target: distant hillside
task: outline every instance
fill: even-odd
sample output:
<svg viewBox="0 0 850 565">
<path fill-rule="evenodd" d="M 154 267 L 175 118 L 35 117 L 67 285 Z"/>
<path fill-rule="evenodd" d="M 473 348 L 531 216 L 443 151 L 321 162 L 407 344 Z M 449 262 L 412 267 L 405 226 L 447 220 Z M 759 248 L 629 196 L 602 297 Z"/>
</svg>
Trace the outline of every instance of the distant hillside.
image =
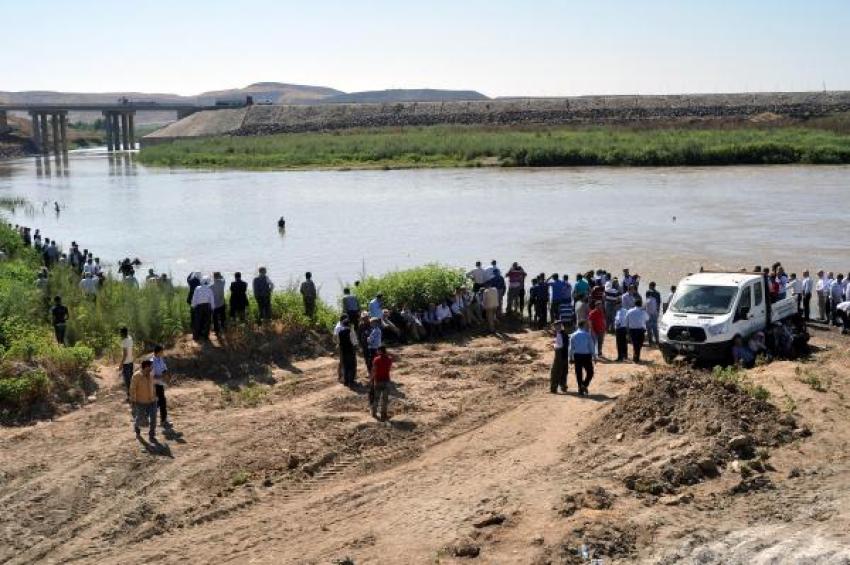
<svg viewBox="0 0 850 565">
<path fill-rule="evenodd" d="M 356 92 L 352 93 L 342 93 L 324 99 L 320 102 L 324 104 L 377 103 L 408 102 L 430 102 L 455 101 L 488 100 L 487 96 L 475 91 L 464 91 L 429 89 L 388 89 L 388 90 Z"/>
<path fill-rule="evenodd" d="M 311 104 L 320 102 L 332 97 L 346 94 L 341 91 L 326 87 L 290 84 L 274 82 L 259 82 L 247 86 L 243 88 L 204 92 L 197 96 L 198 101 L 205 104 L 210 104 L 221 99 L 243 99 L 247 96 L 252 96 L 255 101 L 268 101 L 275 104 Z"/>
</svg>

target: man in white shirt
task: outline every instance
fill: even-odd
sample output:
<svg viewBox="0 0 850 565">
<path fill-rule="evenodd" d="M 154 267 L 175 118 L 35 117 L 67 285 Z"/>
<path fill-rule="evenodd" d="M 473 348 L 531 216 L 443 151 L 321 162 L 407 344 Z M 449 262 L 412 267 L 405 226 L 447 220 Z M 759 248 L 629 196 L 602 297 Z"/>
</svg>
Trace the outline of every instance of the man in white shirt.
<svg viewBox="0 0 850 565">
<path fill-rule="evenodd" d="M 195 289 L 192 297 L 191 306 L 193 314 L 192 318 L 194 322 L 193 327 L 193 339 L 207 341 L 209 337 L 210 326 L 212 311 L 214 304 L 214 296 L 210 279 L 207 275 L 202 280 L 201 284 Z"/>
<path fill-rule="evenodd" d="M 627 311 L 626 318 L 626 324 L 632 344 L 633 350 L 633 360 L 636 364 L 640 362 L 640 356 L 644 341 L 646 332 L 647 324 L 649 320 L 649 316 L 643 307 L 641 299 L 639 295 L 635 298 L 635 306 Z"/>
<path fill-rule="evenodd" d="M 614 323 L 617 351 L 617 362 L 624 362 L 628 357 L 628 328 L 626 324 L 628 309 L 621 305 L 615 314 Z"/>
<path fill-rule="evenodd" d="M 121 372 L 125 388 L 129 399 L 129 392 L 130 384 L 133 374 L 134 350 L 134 344 L 133 339 L 129 334 L 127 327 L 122 327 L 120 330 L 122 357 L 119 371 Z"/>
<path fill-rule="evenodd" d="M 474 269 L 467 273 L 467 275 L 473 282 L 473 292 L 476 292 L 486 283 L 488 279 L 486 271 L 482 267 L 480 261 L 476 261 Z"/>
<path fill-rule="evenodd" d="M 802 286 L 801 281 L 797 278 L 796 273 L 792 273 L 786 284 L 786 288 L 790 295 L 794 297 L 797 303 L 797 309 L 799 313 L 801 311 L 802 301 Z"/>
<path fill-rule="evenodd" d="M 837 315 L 842 324 L 842 334 L 846 334 L 850 333 L 850 300 L 846 300 L 836 305 Z"/>
<path fill-rule="evenodd" d="M 810 304 L 812 296 L 813 286 L 813 282 L 807 269 L 803 273 L 803 278 L 801 282 L 802 308 L 804 318 L 807 322 L 810 317 Z M 798 310 L 799 308 L 799 302 L 798 304 Z"/>
<path fill-rule="evenodd" d="M 98 289 L 98 281 L 92 277 L 92 273 L 86 273 L 84 277 L 80 282 L 79 286 L 83 293 L 88 296 L 96 296 Z"/>
<path fill-rule="evenodd" d="M 816 290 L 818 301 L 818 317 L 819 321 L 826 321 L 826 306 L 828 298 L 829 288 L 829 279 L 824 275 L 824 271 L 820 270 L 817 274 L 818 278 L 816 285 Z"/>
</svg>

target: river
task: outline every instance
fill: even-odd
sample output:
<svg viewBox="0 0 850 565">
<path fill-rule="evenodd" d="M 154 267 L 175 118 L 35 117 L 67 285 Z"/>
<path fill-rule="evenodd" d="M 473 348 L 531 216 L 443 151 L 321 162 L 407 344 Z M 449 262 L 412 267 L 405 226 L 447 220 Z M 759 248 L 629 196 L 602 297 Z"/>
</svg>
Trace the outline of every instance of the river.
<svg viewBox="0 0 850 565">
<path fill-rule="evenodd" d="M 850 269 L 850 245 L 847 233 L 850 185 L 850 166 L 788 166 L 692 168 L 463 169 L 371 171 L 211 171 L 151 168 L 137 163 L 133 154 L 109 155 L 103 150 L 72 151 L 65 165 L 41 158 L 0 161 L 0 197 L 21 196 L 33 205 L 12 214 L 14 223 L 40 228 L 43 234 L 68 246 L 73 239 L 111 264 L 124 257 L 139 257 L 146 265 L 182 281 L 190 270 L 233 272 L 251 273 L 264 264 L 278 287 L 297 280 L 309 269 L 326 299 L 340 295 L 343 283 L 370 274 L 432 262 L 470 268 L 475 260 L 497 260 L 504 268 L 517 259 L 529 273 L 556 271 L 562 273 L 601 267 L 617 271 L 626 266 L 665 287 L 698 267 L 736 269 L 781 260 L 788 270 Z M 288 230 L 281 235 L 275 222 L 285 215 Z M 53 202 L 60 203 L 61 213 L 53 213 Z"/>
</svg>

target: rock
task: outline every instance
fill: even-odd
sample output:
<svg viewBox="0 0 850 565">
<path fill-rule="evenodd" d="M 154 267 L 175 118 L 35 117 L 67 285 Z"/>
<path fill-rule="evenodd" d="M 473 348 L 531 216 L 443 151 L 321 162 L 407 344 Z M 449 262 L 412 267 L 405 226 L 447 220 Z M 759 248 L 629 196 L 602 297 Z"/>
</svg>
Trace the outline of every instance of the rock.
<svg viewBox="0 0 850 565">
<path fill-rule="evenodd" d="M 786 413 L 781 416 L 778 421 L 781 425 L 792 428 L 796 428 L 796 421 L 794 417 L 790 413 Z"/>
<path fill-rule="evenodd" d="M 812 432 L 807 426 L 805 426 L 798 428 L 794 429 L 791 436 L 795 439 L 800 439 L 811 436 Z"/>
<path fill-rule="evenodd" d="M 355 565 L 355 563 L 351 558 L 346 556 L 346 557 L 335 559 L 332 562 L 333 565 Z"/>
<path fill-rule="evenodd" d="M 473 523 L 474 528 L 482 528 L 495 525 L 501 525 L 507 518 L 502 514 L 492 514 Z"/>
<path fill-rule="evenodd" d="M 760 475 L 755 477 L 747 479 L 743 479 L 729 491 L 732 494 L 743 494 L 755 491 L 773 489 L 774 487 L 770 479 L 762 475 Z"/>
<path fill-rule="evenodd" d="M 292 470 L 298 467 L 300 463 L 300 458 L 294 455 L 290 454 L 288 457 L 287 462 L 287 469 Z"/>
<path fill-rule="evenodd" d="M 679 427 L 677 423 L 673 422 L 671 422 L 671 423 L 667 425 L 666 430 L 668 433 L 675 434 L 679 432 Z"/>
<path fill-rule="evenodd" d="M 765 471 L 765 467 L 762 461 L 758 459 L 754 460 L 749 463 L 750 470 L 751 469 L 760 473 L 764 473 Z"/>
<path fill-rule="evenodd" d="M 669 424 L 670 423 L 670 419 L 666 417 L 658 417 L 653 424 L 655 428 L 663 428 Z"/>
<path fill-rule="evenodd" d="M 722 430 L 722 426 L 716 422 L 709 422 L 706 426 L 706 431 L 707 435 L 714 435 L 718 434 Z"/>
<path fill-rule="evenodd" d="M 535 535 L 531 540 L 531 544 L 534 545 L 543 545 L 545 540 L 543 536 L 541 535 Z"/>
<path fill-rule="evenodd" d="M 802 471 L 797 467 L 792 467 L 794 468 L 791 468 L 788 474 L 789 479 L 793 478 L 797 478 L 801 476 L 802 475 Z"/>
<path fill-rule="evenodd" d="M 741 471 L 741 463 L 739 460 L 735 460 L 731 462 L 729 466 L 729 470 L 736 473 L 740 473 Z"/>
<path fill-rule="evenodd" d="M 473 558 L 477 558 L 480 554 L 480 547 L 474 544 L 465 542 L 454 545 L 450 548 L 450 552 L 454 557 Z"/>
<path fill-rule="evenodd" d="M 97 396 L 93 394 L 93 395 L 88 396 L 87 399 L 89 402 L 93 402 L 96 401 L 97 397 Z"/>
<path fill-rule="evenodd" d="M 660 498 L 659 501 L 662 504 L 668 506 L 677 506 L 685 504 L 688 504 L 693 501 L 694 496 L 690 493 L 686 493 L 681 495 L 673 496 L 665 496 Z"/>
<path fill-rule="evenodd" d="M 624 433 L 622 432 L 621 432 L 616 435 L 616 441 L 622 441 L 624 437 Z"/>
<path fill-rule="evenodd" d="M 647 422 L 646 424 L 642 426 L 641 430 L 641 434 L 643 435 L 647 435 L 651 434 L 655 431 L 655 427 L 653 423 L 651 422 Z"/>
<path fill-rule="evenodd" d="M 265 487 L 270 487 L 274 484 L 271 478 L 265 478 L 262 484 Z"/>
<path fill-rule="evenodd" d="M 719 474 L 717 463 L 711 458 L 703 458 L 698 461 L 697 465 L 704 475 L 711 477 L 715 476 Z"/>
<path fill-rule="evenodd" d="M 737 435 L 731 438 L 728 443 L 728 447 L 732 450 L 737 451 L 742 451 L 752 447 L 752 440 L 749 435 L 744 434 L 740 434 L 742 435 Z"/>
</svg>

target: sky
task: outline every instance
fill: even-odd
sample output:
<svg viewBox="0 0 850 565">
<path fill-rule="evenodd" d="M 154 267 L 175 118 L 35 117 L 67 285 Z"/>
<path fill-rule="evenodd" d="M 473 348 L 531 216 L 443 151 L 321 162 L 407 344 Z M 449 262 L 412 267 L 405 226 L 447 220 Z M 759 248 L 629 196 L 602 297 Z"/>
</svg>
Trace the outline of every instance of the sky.
<svg viewBox="0 0 850 565">
<path fill-rule="evenodd" d="M 123 91 L 166 92 L 188 95 L 264 81 L 327 86 L 347 91 L 405 88 L 475 89 L 490 96 L 538 96 L 761 91 L 850 90 L 850 0 L 581 0 L 431 0 L 419 2 L 308 0 L 136 0 L 132 2 L 80 0 L 0 0 L 4 28 L 0 40 L 0 90 Z"/>
</svg>

